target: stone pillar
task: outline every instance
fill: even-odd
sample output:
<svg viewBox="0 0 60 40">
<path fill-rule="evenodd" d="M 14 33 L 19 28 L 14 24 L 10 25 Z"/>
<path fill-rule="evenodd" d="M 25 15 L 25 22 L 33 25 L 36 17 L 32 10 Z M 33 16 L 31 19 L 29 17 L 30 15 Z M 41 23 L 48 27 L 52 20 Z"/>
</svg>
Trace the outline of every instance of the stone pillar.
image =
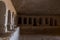
<svg viewBox="0 0 60 40">
<path fill-rule="evenodd" d="M 14 17 L 12 17 L 12 27 L 14 30 Z"/>
<path fill-rule="evenodd" d="M 22 24 L 24 27 L 24 17 L 22 17 Z"/>
<path fill-rule="evenodd" d="M 31 17 L 32 19 L 32 27 L 33 25 L 33 17 Z"/>
<path fill-rule="evenodd" d="M 5 32 L 7 32 L 8 31 L 7 26 L 8 22 L 7 24 L 8 20 L 8 10 L 6 10 L 5 19 Z"/>
<path fill-rule="evenodd" d="M 13 30 L 15 25 L 14 22 L 14 11 L 12 14 L 12 28 Z"/>
<path fill-rule="evenodd" d="M 12 12 L 11 14 L 11 23 L 10 28 L 12 31 L 12 21 L 13 23 L 12 18 Z"/>
<path fill-rule="evenodd" d="M 27 17 L 27 27 L 29 24 L 29 17 Z"/>
</svg>

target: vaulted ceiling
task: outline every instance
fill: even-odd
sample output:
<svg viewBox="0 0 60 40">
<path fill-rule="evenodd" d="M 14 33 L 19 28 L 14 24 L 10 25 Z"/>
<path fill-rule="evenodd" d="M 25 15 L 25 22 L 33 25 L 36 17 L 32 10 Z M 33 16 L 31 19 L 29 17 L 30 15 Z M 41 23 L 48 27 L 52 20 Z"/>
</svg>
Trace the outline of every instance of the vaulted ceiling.
<svg viewBox="0 0 60 40">
<path fill-rule="evenodd" d="M 51 13 L 55 14 L 59 14 L 60 12 L 60 0 L 12 0 L 13 3 L 15 7 L 17 12 L 22 13 L 44 13 L 53 14 Z"/>
</svg>

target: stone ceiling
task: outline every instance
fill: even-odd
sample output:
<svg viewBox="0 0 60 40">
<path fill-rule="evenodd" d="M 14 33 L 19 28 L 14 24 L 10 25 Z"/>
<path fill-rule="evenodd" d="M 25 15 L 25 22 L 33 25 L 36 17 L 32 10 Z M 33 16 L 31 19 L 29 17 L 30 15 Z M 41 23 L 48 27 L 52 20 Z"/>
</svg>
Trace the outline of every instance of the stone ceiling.
<svg viewBox="0 0 60 40">
<path fill-rule="evenodd" d="M 59 14 L 60 12 L 60 0 L 12 0 L 13 3 L 17 11 L 17 12 L 22 13 L 44 13 L 53 14 L 51 13 L 55 14 Z"/>
</svg>

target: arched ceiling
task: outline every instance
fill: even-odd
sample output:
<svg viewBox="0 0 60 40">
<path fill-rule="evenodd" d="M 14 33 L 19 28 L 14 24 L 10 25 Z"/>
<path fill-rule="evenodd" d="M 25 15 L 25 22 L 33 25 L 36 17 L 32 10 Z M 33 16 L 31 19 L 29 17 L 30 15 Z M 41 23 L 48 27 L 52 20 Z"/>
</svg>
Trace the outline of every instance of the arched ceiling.
<svg viewBox="0 0 60 40">
<path fill-rule="evenodd" d="M 13 3 L 17 11 L 17 12 L 22 13 L 42 13 L 45 14 L 43 13 L 53 14 L 51 13 L 55 14 L 59 14 L 60 12 L 60 0 L 12 0 Z"/>
</svg>

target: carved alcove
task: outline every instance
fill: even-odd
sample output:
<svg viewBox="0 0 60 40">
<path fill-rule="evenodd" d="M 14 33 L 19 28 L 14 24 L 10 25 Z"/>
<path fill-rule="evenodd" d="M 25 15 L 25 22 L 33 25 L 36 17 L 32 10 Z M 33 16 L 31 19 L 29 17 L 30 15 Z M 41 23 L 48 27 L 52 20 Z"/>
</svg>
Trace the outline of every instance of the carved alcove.
<svg viewBox="0 0 60 40">
<path fill-rule="evenodd" d="M 5 31 L 5 26 L 4 28 L 5 24 L 5 16 L 6 10 L 6 6 L 4 2 L 0 1 L 0 33 L 4 33 Z"/>
<path fill-rule="evenodd" d="M 15 12 L 11 12 L 9 9 L 8 12 L 8 20 L 7 27 L 8 31 L 11 30 L 15 29 L 14 28 L 14 16 L 15 18 L 14 13 Z"/>
<path fill-rule="evenodd" d="M 8 31 L 12 29 L 10 29 L 11 27 L 11 12 L 12 11 L 8 10 L 8 15 L 7 20 L 8 18 L 7 23 L 7 29 Z"/>
</svg>

